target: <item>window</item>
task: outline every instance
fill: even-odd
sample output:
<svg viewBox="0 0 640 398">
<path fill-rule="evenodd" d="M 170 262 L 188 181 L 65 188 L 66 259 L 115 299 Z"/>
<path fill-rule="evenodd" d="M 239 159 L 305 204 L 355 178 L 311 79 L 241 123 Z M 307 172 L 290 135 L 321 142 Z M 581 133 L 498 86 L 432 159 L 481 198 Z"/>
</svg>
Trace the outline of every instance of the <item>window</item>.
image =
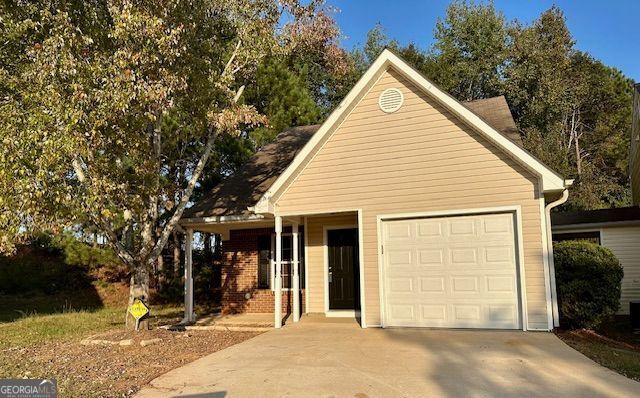
<svg viewBox="0 0 640 398">
<path fill-rule="evenodd" d="M 601 244 L 600 239 L 600 231 L 590 231 L 586 232 L 577 232 L 555 233 L 553 235 L 553 242 L 560 242 L 570 240 L 584 240 L 589 241 L 595 243 L 599 245 Z"/>
<path fill-rule="evenodd" d="M 263 236 L 258 236 L 258 289 L 268 289 L 270 286 L 270 271 L 271 249 L 271 240 L 269 235 Z"/>
<path fill-rule="evenodd" d="M 258 236 L 258 289 L 274 289 L 273 277 L 275 276 L 275 234 Z M 289 289 L 293 287 L 291 282 L 293 271 L 292 263 L 293 257 L 293 238 L 291 233 L 282 233 L 282 267 L 281 272 L 283 289 Z M 299 235 L 299 266 L 300 288 L 305 288 L 304 240 L 302 231 Z"/>
</svg>

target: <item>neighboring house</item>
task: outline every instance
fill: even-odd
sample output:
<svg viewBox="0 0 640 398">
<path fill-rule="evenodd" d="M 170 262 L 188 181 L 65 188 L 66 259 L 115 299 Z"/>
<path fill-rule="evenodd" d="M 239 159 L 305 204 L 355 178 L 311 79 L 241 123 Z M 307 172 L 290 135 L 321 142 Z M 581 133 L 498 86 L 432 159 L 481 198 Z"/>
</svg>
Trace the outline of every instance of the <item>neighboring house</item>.
<svg viewBox="0 0 640 398">
<path fill-rule="evenodd" d="M 634 300 L 640 300 L 640 206 L 633 206 L 624 208 L 556 213 L 552 214 L 553 241 L 574 240 L 588 240 L 611 249 L 623 266 L 624 276 L 621 285 L 620 314 L 629 314 L 629 301 Z"/>
<path fill-rule="evenodd" d="M 285 314 L 296 322 L 302 313 L 357 317 L 362 327 L 393 326 L 551 330 L 558 318 L 553 279 L 549 209 L 566 199 L 569 183 L 523 149 L 504 97 L 461 103 L 434 85 L 391 51 L 385 50 L 322 125 L 289 128 L 258 152 L 246 165 L 219 185 L 186 212 L 181 224 L 186 230 L 189 248 L 194 230 L 221 233 L 223 240 L 222 300 L 224 312 L 273 312 L 275 327 L 281 327 Z M 194 321 L 190 254 L 188 249 L 185 321 Z"/>
<path fill-rule="evenodd" d="M 630 151 L 630 178 L 631 182 L 633 206 L 624 208 L 558 213 L 552 215 L 553 235 L 554 241 L 573 239 L 587 239 L 611 249 L 620 261 L 624 269 L 624 277 L 621 284 L 622 291 L 620 313 L 629 314 L 629 300 L 640 300 L 640 85 L 635 85 L 634 93 Z"/>
</svg>

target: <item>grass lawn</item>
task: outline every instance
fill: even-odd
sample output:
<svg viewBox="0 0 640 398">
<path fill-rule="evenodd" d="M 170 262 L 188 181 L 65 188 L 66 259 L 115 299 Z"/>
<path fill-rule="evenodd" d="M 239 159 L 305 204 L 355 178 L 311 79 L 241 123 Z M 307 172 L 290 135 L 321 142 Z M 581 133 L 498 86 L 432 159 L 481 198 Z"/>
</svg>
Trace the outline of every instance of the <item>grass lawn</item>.
<svg viewBox="0 0 640 398">
<path fill-rule="evenodd" d="M 629 329 L 628 317 L 618 317 L 605 324 L 596 331 L 588 330 L 562 330 L 555 332 L 565 343 L 601 365 L 613 370 L 629 378 L 640 381 L 640 334 L 635 334 Z"/>
<path fill-rule="evenodd" d="M 100 295 L 110 304 L 97 308 L 83 308 L 71 302 L 67 297 L 51 296 L 16 297 L 0 296 L 0 378 L 55 378 L 58 382 L 60 396 L 71 397 L 124 397 L 132 395 L 152 379 L 174 368 L 208 354 L 253 337 L 256 333 L 200 331 L 196 332 L 170 332 L 162 329 L 134 332 L 125 330 L 124 326 L 126 298 L 111 301 L 105 298 L 105 294 L 100 287 Z M 166 319 L 177 320 L 182 316 L 182 308 L 178 306 L 154 306 L 151 313 L 158 319 L 153 324 Z M 132 344 L 126 347 L 117 344 L 83 345 L 80 341 L 92 336 L 97 336 L 102 340 L 117 342 L 132 339 Z M 140 340 L 160 337 L 162 342 L 142 348 Z"/>
</svg>

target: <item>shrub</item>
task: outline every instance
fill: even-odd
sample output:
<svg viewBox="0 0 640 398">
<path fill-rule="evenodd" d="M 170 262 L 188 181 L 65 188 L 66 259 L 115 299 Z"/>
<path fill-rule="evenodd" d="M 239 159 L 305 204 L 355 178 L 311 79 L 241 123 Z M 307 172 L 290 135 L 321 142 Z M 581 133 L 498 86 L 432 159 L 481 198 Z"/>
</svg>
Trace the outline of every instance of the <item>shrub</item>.
<svg viewBox="0 0 640 398">
<path fill-rule="evenodd" d="M 623 270 L 621 264 L 610 249 L 585 241 L 567 241 L 554 244 L 554 255 L 559 308 L 562 325 L 573 328 L 595 328 L 605 319 L 616 313 L 619 307 Z"/>
</svg>

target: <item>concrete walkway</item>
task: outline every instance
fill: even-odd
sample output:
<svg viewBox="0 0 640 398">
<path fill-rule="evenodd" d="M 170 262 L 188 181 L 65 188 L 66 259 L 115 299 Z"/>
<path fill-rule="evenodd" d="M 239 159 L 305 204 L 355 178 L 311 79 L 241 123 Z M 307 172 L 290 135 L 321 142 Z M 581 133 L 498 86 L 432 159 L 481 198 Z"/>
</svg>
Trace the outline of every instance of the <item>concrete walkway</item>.
<svg viewBox="0 0 640 398">
<path fill-rule="evenodd" d="M 328 323 L 303 322 L 268 332 L 174 370 L 152 381 L 137 397 L 359 397 L 640 397 L 640 384 L 602 367 L 565 345 L 551 333 L 406 329 L 361 329 L 351 323 Z"/>
</svg>

